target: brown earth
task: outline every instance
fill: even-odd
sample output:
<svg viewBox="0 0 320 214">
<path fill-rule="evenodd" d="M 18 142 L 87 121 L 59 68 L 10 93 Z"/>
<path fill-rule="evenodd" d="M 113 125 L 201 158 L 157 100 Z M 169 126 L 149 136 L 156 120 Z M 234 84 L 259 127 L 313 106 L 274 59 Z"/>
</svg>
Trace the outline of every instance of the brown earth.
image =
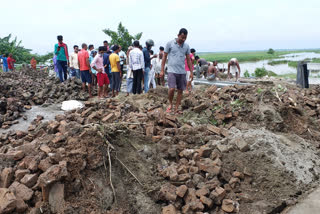
<svg viewBox="0 0 320 214">
<path fill-rule="evenodd" d="M 253 86 L 235 86 L 218 89 L 214 86 L 210 87 L 200 87 L 182 101 L 183 115 L 173 115 L 165 113 L 167 102 L 167 89 L 160 87 L 146 94 L 126 97 L 122 95 L 115 99 L 85 102 L 85 108 L 71 111 L 57 116 L 55 121 L 43 122 L 39 116 L 26 132 L 10 132 L 0 136 L 0 213 L 80 213 L 222 213 L 279 213 L 287 206 L 293 204 L 306 192 L 318 183 L 318 174 L 320 170 L 319 151 L 320 88 L 301 89 L 289 84 L 260 84 Z M 11 94 L 19 101 L 25 104 L 26 100 Z M 112 161 L 110 167 L 108 152 Z M 112 186 L 110 180 L 110 169 L 111 173 Z M 28 89 L 20 91 L 26 93 Z"/>
</svg>

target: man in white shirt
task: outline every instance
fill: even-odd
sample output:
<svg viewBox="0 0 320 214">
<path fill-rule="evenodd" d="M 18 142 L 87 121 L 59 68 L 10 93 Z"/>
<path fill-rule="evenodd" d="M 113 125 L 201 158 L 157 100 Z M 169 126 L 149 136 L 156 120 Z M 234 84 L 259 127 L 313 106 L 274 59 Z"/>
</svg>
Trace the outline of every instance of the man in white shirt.
<svg viewBox="0 0 320 214">
<path fill-rule="evenodd" d="M 123 51 L 121 46 L 119 46 L 120 48 L 119 56 L 120 58 L 120 64 L 121 72 L 123 73 L 124 62 L 126 61 L 126 55 L 124 51 Z"/>
<path fill-rule="evenodd" d="M 79 49 L 77 45 L 74 45 L 74 52 L 70 55 L 69 59 L 70 63 L 70 75 L 68 76 L 72 77 L 76 76 L 79 80 L 80 78 L 80 72 L 78 60 L 78 53 Z"/>
<path fill-rule="evenodd" d="M 155 58 L 151 61 L 152 65 L 152 67 L 154 70 L 156 81 L 158 85 L 162 85 L 162 78 L 160 77 L 161 67 L 163 55 L 163 52 L 159 52 L 159 54 L 157 58 Z M 164 82 L 163 80 L 163 84 L 164 86 Z"/>
<path fill-rule="evenodd" d="M 152 58 L 151 62 L 149 63 L 151 63 L 151 67 L 149 75 L 148 84 L 148 85 L 150 89 L 150 84 L 152 84 L 153 88 L 156 88 L 155 75 L 154 65 L 155 63 L 156 58 L 153 58 L 153 55 L 154 53 L 151 49 L 150 52 L 150 58 Z"/>
<path fill-rule="evenodd" d="M 142 78 L 144 74 L 144 67 L 145 65 L 143 53 L 139 48 L 140 46 L 139 41 L 134 41 L 133 46 L 134 44 L 134 49 L 130 51 L 129 56 L 129 67 L 133 72 L 133 85 L 132 90 L 133 94 L 141 94 L 141 84 Z"/>
<path fill-rule="evenodd" d="M 240 76 L 241 71 L 240 68 L 238 60 L 235 58 L 233 58 L 229 61 L 228 66 L 228 78 L 230 79 L 231 77 L 230 72 L 231 74 L 236 76 L 236 82 L 237 82 Z"/>
</svg>

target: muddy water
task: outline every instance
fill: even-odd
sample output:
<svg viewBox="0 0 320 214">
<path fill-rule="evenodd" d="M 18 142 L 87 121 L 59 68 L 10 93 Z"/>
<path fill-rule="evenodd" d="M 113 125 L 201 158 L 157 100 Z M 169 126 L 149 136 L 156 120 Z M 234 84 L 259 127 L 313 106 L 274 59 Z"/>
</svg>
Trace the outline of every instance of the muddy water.
<svg viewBox="0 0 320 214">
<path fill-rule="evenodd" d="M 63 114 L 65 112 L 61 110 L 61 104 L 54 104 L 47 107 L 36 106 L 32 106 L 32 109 L 26 111 L 23 115 L 27 116 L 27 120 L 25 120 L 22 118 L 19 119 L 19 123 L 11 126 L 9 129 L 3 130 L 5 129 L 0 129 L 0 133 L 4 133 L 10 131 L 10 130 L 15 131 L 19 130 L 23 131 L 27 131 L 28 128 L 30 124 L 37 116 L 38 115 L 40 115 L 44 117 L 43 121 L 47 121 L 54 120 L 55 116 L 59 114 Z"/>
<path fill-rule="evenodd" d="M 260 60 L 262 61 L 240 63 L 241 71 L 241 77 L 247 69 L 251 76 L 254 72 L 256 68 L 260 68 L 265 67 L 267 71 L 268 70 L 273 72 L 279 75 L 295 73 L 297 72 L 297 68 L 290 67 L 289 68 L 288 63 L 284 64 L 274 65 L 268 65 L 269 60 Z M 308 58 L 310 59 L 313 58 L 320 58 L 320 54 L 315 53 L 311 52 L 307 52 L 303 53 L 296 53 L 284 55 L 279 59 L 274 59 L 274 61 L 284 60 L 293 61 L 301 61 Z M 320 74 L 320 73 L 312 73 L 311 76 L 313 77 L 309 79 L 309 80 L 311 84 L 320 84 L 320 78 L 317 78 L 318 74 Z M 227 68 L 227 63 L 222 63 L 218 65 L 221 68 Z"/>
</svg>

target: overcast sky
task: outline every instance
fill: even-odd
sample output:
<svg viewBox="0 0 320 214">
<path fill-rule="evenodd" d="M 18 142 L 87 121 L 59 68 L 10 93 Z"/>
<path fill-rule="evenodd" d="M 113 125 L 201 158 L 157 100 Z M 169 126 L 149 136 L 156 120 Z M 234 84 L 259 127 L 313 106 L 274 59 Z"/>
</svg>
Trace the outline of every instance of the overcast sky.
<svg viewBox="0 0 320 214">
<path fill-rule="evenodd" d="M 320 15 L 320 0 L 314 0 L 180 0 L 162 0 L 158 1 L 148 0 L 119 0 L 113 1 L 97 0 L 10 0 L 10 1 L 0 0 L 1 9 L 0 14 L 1 19 L 0 26 L 0 37 L 6 36 L 10 33 L 18 37 L 26 48 L 32 49 L 34 53 L 44 54 L 53 50 L 57 35 L 62 34 L 70 49 L 75 44 L 81 45 L 83 42 L 97 46 L 102 45 L 103 40 L 111 40 L 101 30 L 107 28 L 115 30 L 120 21 L 133 34 L 143 32 L 141 42 L 145 42 L 149 38 L 154 40 L 156 45 L 155 49 L 172 39 L 177 35 L 179 29 L 183 27 L 187 28 L 189 32 L 187 43 L 199 52 L 233 51 L 248 50 L 262 50 L 270 48 L 281 49 L 320 48 L 320 29 L 319 25 Z"/>
</svg>

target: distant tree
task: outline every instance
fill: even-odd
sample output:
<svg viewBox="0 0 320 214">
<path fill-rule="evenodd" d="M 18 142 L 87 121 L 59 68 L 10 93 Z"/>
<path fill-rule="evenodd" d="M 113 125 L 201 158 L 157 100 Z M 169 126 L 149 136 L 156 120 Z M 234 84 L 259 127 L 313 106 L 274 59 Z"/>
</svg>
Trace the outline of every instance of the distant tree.
<svg viewBox="0 0 320 214">
<path fill-rule="evenodd" d="M 110 29 L 109 28 L 107 29 L 101 30 L 110 37 L 111 37 L 111 44 L 116 44 L 121 45 L 121 46 L 124 51 L 127 51 L 128 47 L 132 44 L 134 40 L 140 40 L 140 39 L 142 36 L 142 32 L 139 33 L 134 36 L 129 34 L 128 30 L 123 26 L 121 22 L 120 22 L 118 26 L 117 32 Z"/>
<path fill-rule="evenodd" d="M 270 54 L 274 54 L 276 52 L 271 48 L 270 48 L 267 53 Z"/>
<path fill-rule="evenodd" d="M 22 44 L 22 40 L 18 41 L 17 37 L 16 36 L 13 40 L 11 34 L 3 38 L 0 38 L 0 54 L 7 54 L 12 53 L 14 58 L 15 60 L 16 58 L 17 63 L 29 63 L 33 56 L 39 62 L 44 62 L 53 57 L 53 53 L 49 53 L 45 55 L 31 54 L 31 49 L 24 48 L 21 44 Z"/>
</svg>

